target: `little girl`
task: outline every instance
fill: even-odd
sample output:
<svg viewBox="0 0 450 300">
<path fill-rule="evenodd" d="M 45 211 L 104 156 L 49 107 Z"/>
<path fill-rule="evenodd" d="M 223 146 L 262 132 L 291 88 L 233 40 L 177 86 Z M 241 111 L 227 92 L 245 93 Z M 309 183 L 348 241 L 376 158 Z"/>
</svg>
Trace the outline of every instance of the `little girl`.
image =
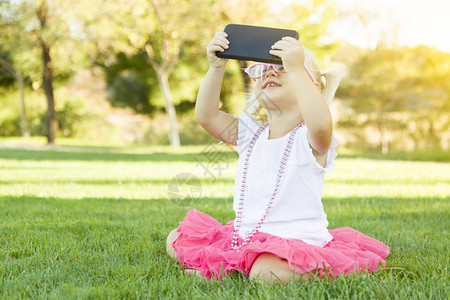
<svg viewBox="0 0 450 300">
<path fill-rule="evenodd" d="M 277 281 L 304 280 L 313 276 L 333 276 L 355 272 L 374 272 L 380 264 L 384 264 L 390 250 L 385 244 L 348 227 L 327 230 L 328 222 L 321 201 L 325 173 L 332 169 L 336 155 L 334 150 L 337 145 L 333 135 L 332 119 L 328 105 L 334 96 L 338 79 L 328 74 L 321 74 L 316 61 L 300 42 L 287 36 L 274 44 L 270 53 L 281 58 L 282 65 L 259 63 L 250 66 L 246 71 L 254 81 L 254 97 L 267 112 L 268 122 L 261 124 L 249 114 L 245 117 L 234 117 L 218 109 L 222 81 L 227 60 L 219 58 L 214 54 L 230 47 L 226 32 L 217 32 L 207 48 L 207 56 L 211 65 L 199 91 L 195 111 L 197 120 L 210 134 L 224 142 L 237 146 L 240 155 L 237 168 L 233 208 L 237 217 L 223 225 L 208 215 L 193 209 L 188 212 L 178 228 L 172 231 L 167 238 L 167 253 L 188 268 L 187 272 L 210 278 L 215 277 L 219 279 L 234 270 L 241 272 L 250 278 L 272 282 Z M 321 85 L 323 75 L 327 84 Z"/>
</svg>

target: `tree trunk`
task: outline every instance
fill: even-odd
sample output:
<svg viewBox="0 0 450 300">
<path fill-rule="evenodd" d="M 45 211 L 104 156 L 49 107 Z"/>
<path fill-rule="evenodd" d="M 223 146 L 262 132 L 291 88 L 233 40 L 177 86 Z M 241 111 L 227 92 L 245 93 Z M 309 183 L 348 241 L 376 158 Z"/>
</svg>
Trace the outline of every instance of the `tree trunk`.
<svg viewBox="0 0 450 300">
<path fill-rule="evenodd" d="M 427 151 L 428 150 L 432 150 L 440 147 L 439 142 L 441 141 L 436 133 L 434 122 L 431 118 L 427 118 L 428 126 L 429 124 L 428 131 L 428 142 L 426 146 Z"/>
<path fill-rule="evenodd" d="M 386 155 L 388 153 L 389 149 L 389 143 L 387 134 L 385 129 L 383 125 L 380 125 L 379 127 L 380 139 L 380 143 L 382 154 Z"/>
<path fill-rule="evenodd" d="M 165 101 L 165 108 L 169 121 L 169 133 L 170 145 L 174 148 L 180 148 L 180 142 L 178 129 L 178 125 L 175 108 L 173 101 L 173 97 L 170 89 L 168 77 L 169 76 L 166 72 L 159 70 L 157 74 L 159 86 L 163 94 Z"/>
<path fill-rule="evenodd" d="M 46 119 L 46 126 L 47 144 L 53 144 L 55 143 L 57 128 L 57 124 L 55 116 L 54 94 L 53 89 L 53 77 L 52 70 L 50 65 L 51 61 L 50 52 L 50 47 L 42 37 L 39 37 L 40 45 L 42 50 L 43 66 L 43 85 L 48 104 Z M 41 29 L 43 30 L 46 29 L 48 9 L 46 0 L 42 1 L 37 9 L 36 13 L 39 20 Z"/>
<path fill-rule="evenodd" d="M 15 73 L 19 91 L 21 108 L 21 127 L 22 137 L 29 137 L 30 135 L 27 118 L 26 111 L 24 96 L 23 76 L 22 75 L 21 71 L 17 70 L 16 69 Z"/>
<path fill-rule="evenodd" d="M 46 126 L 47 144 L 54 144 L 56 139 L 57 125 L 55 114 L 54 94 L 53 89 L 53 77 L 52 70 L 50 64 L 51 60 L 50 53 L 50 49 L 42 40 L 41 43 L 43 58 L 43 85 L 45 93 L 47 100 L 47 106 L 48 104 L 46 119 Z"/>
</svg>

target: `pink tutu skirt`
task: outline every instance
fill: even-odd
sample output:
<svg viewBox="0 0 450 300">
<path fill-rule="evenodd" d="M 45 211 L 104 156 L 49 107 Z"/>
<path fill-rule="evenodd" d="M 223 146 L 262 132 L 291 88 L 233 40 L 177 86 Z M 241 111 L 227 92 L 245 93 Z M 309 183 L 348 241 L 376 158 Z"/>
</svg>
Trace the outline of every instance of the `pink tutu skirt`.
<svg viewBox="0 0 450 300">
<path fill-rule="evenodd" d="M 390 254 L 390 248 L 381 242 L 348 227 L 337 228 L 329 231 L 333 238 L 325 247 L 314 246 L 300 240 L 291 240 L 260 232 L 254 235 L 248 244 L 242 247 L 237 251 L 231 249 L 231 242 L 234 229 L 233 220 L 229 221 L 224 225 L 205 213 L 192 209 L 186 215 L 177 230 L 181 235 L 172 243 L 180 263 L 188 268 L 199 270 L 203 276 L 209 279 L 213 277 L 220 279 L 224 273 L 228 274 L 234 270 L 241 272 L 248 276 L 252 266 L 258 255 L 266 252 L 287 260 L 290 268 L 298 273 L 317 272 L 322 279 L 324 274 L 332 276 L 354 272 L 375 272 L 381 263 L 385 267 L 385 258 Z M 241 238 L 239 244 L 243 243 Z"/>
</svg>

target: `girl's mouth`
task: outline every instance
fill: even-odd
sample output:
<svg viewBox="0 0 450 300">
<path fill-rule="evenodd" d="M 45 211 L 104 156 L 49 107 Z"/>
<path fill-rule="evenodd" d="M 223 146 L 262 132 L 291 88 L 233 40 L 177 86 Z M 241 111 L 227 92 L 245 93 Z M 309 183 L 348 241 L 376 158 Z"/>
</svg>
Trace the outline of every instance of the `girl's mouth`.
<svg viewBox="0 0 450 300">
<path fill-rule="evenodd" d="M 268 88 L 279 87 L 282 86 L 278 83 L 274 81 L 268 81 L 263 85 L 263 89 Z"/>
</svg>

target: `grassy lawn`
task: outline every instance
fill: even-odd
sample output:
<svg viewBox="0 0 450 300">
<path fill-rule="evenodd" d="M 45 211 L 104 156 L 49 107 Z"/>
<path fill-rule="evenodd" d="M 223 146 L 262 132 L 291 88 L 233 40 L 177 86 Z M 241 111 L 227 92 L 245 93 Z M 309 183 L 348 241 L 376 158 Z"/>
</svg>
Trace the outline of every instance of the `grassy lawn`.
<svg viewBox="0 0 450 300">
<path fill-rule="evenodd" d="M 347 299 L 361 298 L 447 299 L 450 274 L 449 238 L 450 162 L 403 160 L 397 156 L 382 158 L 344 153 L 337 160 L 335 169 L 327 176 L 323 200 L 330 224 L 329 229 L 345 226 L 349 226 L 382 241 L 392 248 L 386 268 L 371 276 L 346 276 L 333 281 L 315 279 L 305 283 L 292 283 L 285 286 L 269 286 L 262 283 L 250 282 L 242 275 L 236 274 L 220 282 L 186 276 L 176 262 L 169 259 L 165 253 L 165 237 L 193 206 L 224 223 L 233 217 L 232 204 L 236 155 L 226 147 L 220 148 L 222 152 L 211 146 L 187 147 L 177 151 L 162 147 L 149 148 L 79 147 L 68 146 L 36 151 L 28 149 L 0 148 L 0 294 L 1 298 L 203 298 L 246 298 Z M 176 176 L 183 173 L 194 175 L 197 197 L 184 199 L 168 197 L 168 184 Z M 182 184 L 179 190 L 169 189 L 181 195 L 190 195 L 193 190 Z"/>
</svg>

